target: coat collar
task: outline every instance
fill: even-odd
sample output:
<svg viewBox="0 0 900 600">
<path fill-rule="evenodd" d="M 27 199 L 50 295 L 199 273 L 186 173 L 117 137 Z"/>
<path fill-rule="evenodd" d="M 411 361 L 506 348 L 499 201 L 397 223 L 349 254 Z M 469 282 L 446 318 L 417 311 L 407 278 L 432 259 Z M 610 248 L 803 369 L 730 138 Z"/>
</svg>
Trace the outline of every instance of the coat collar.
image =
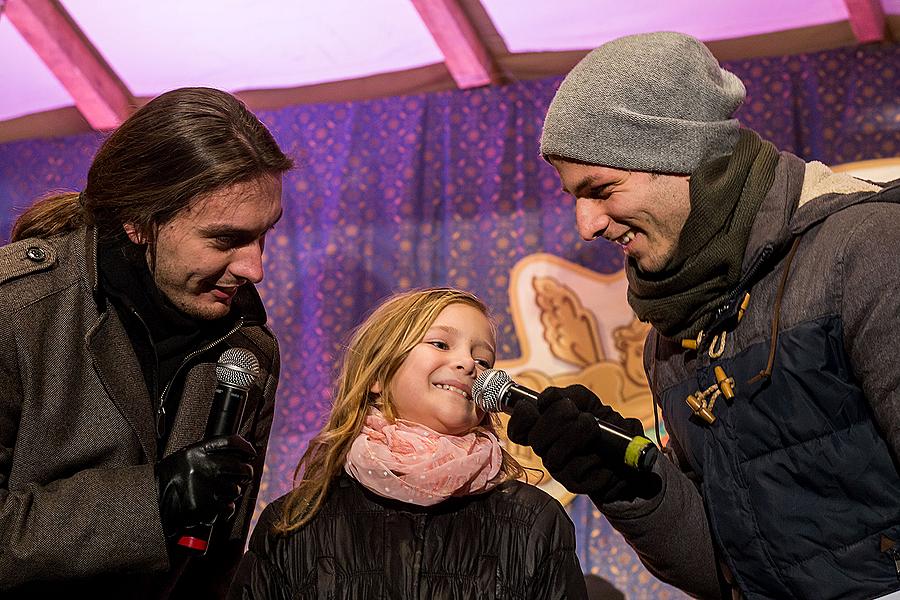
<svg viewBox="0 0 900 600">
<path fill-rule="evenodd" d="M 80 231 L 79 237 L 82 242 L 76 249 L 81 252 L 80 258 L 84 268 L 84 275 L 95 302 L 98 304 L 98 309 L 104 311 L 106 307 L 105 298 L 100 290 L 98 261 L 97 258 L 98 236 L 97 231 L 95 227 L 89 226 Z"/>
<path fill-rule="evenodd" d="M 145 456 L 150 463 L 155 460 L 157 449 L 153 403 L 142 377 L 140 364 L 122 323 L 114 310 L 101 312 L 94 327 L 86 334 L 86 345 L 96 373 L 111 400 L 135 432 Z"/>
<path fill-rule="evenodd" d="M 834 213 L 854 205 L 866 202 L 900 202 L 900 181 L 877 185 L 854 178 L 842 173 L 835 173 L 819 162 L 806 163 L 798 157 L 783 151 L 776 170 L 775 180 L 759 209 L 753 225 L 744 256 L 742 269 L 745 274 L 767 247 L 774 256 L 788 248 L 792 240 Z"/>
<path fill-rule="evenodd" d="M 797 204 L 803 180 L 804 162 L 799 158 L 787 152 L 782 152 L 776 168 L 774 181 L 757 212 L 745 250 L 741 271 L 746 274 L 763 251 L 773 253 L 789 243 L 792 237 L 789 225 Z"/>
</svg>

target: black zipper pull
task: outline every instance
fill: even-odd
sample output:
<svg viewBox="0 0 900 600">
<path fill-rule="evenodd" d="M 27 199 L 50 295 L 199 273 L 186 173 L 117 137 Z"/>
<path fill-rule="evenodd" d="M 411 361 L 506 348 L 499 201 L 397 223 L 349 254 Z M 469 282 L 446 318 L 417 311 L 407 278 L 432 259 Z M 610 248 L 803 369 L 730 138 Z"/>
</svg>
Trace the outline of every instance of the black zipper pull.
<svg viewBox="0 0 900 600">
<path fill-rule="evenodd" d="M 721 305 L 716 309 L 712 321 L 705 329 L 707 339 L 712 340 L 713 335 L 738 322 L 746 309 L 748 291 L 755 282 L 756 275 L 769 261 L 775 253 L 775 247 L 769 243 L 758 253 L 753 262 L 735 287 L 728 295 Z M 698 351 L 705 351 L 706 347 L 698 343 Z"/>
</svg>

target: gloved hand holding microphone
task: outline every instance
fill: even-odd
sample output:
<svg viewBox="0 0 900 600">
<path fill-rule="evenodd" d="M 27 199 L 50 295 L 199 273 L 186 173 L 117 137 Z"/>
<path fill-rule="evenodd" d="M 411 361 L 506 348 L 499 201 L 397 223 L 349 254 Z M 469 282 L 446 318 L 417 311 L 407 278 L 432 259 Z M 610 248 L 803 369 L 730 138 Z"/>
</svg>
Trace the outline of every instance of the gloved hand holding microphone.
<svg viewBox="0 0 900 600">
<path fill-rule="evenodd" d="M 255 356 L 246 349 L 232 348 L 225 351 L 219 359 L 216 369 L 217 382 L 204 439 L 163 458 L 156 466 L 156 474 L 160 512 L 164 533 L 178 545 L 201 553 L 207 550 L 213 524 L 218 520 L 232 517 L 243 491 L 253 478 L 253 464 L 257 455 L 254 447 L 237 433 L 240 425 L 249 389 L 259 374 L 259 365 Z"/>
<path fill-rule="evenodd" d="M 660 478 L 651 471 L 659 451 L 643 434 L 643 426 L 638 419 L 624 417 L 602 402 L 593 392 L 579 384 L 564 388 L 550 387 L 539 393 L 515 384 L 504 371 L 488 370 L 479 375 L 472 389 L 473 400 L 482 408 L 491 412 L 502 411 L 510 413 L 507 431 L 509 439 L 517 444 L 530 446 L 542 460 L 545 467 L 553 477 L 571 492 L 588 494 L 597 505 L 615 501 L 654 497 L 661 488 Z"/>
<path fill-rule="evenodd" d="M 168 456 L 158 463 L 156 470 L 161 518 L 164 532 L 170 538 L 201 528 L 210 526 L 218 517 L 227 518 L 235 511 L 235 505 L 243 490 L 253 477 L 252 463 L 256 455 L 253 446 L 238 435 L 216 437 L 196 443 Z"/>
</svg>

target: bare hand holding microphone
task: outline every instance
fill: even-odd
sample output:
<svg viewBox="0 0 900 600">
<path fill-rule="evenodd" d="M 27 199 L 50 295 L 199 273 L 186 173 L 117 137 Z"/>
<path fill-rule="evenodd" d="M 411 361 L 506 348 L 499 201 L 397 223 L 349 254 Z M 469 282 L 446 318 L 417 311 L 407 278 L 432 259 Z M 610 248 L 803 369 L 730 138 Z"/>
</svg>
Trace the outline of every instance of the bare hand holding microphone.
<svg viewBox="0 0 900 600">
<path fill-rule="evenodd" d="M 480 374 L 473 385 L 472 396 L 477 405 L 490 412 L 504 411 L 511 414 L 507 427 L 508 437 L 513 443 L 530 446 L 541 459 L 552 476 L 571 492 L 588 494 L 595 504 L 639 498 L 651 498 L 660 491 L 661 479 L 650 471 L 658 455 L 658 449 L 643 435 L 643 426 L 638 419 L 626 418 L 602 402 L 593 392 L 579 384 L 564 388 L 550 387 L 539 393 L 514 383 L 504 371 L 489 370 Z"/>
</svg>

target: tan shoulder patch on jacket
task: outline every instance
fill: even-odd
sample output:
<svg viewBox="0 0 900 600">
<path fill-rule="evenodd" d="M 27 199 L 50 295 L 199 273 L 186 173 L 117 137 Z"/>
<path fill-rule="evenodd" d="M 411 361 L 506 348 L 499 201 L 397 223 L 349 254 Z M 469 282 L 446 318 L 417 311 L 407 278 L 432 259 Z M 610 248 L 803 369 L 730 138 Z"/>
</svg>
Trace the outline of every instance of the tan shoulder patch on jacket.
<svg viewBox="0 0 900 600">
<path fill-rule="evenodd" d="M 47 270 L 56 264 L 57 252 L 53 245 L 45 240 L 34 238 L 30 238 L 0 247 L 0 284 L 21 276 L 36 272 Z"/>
<path fill-rule="evenodd" d="M 822 163 L 817 161 L 807 162 L 799 202 L 799 207 L 814 198 L 830 193 L 838 193 L 845 194 L 868 191 L 874 192 L 881 191 L 881 187 L 861 180 L 844 173 L 836 173 Z"/>
</svg>

